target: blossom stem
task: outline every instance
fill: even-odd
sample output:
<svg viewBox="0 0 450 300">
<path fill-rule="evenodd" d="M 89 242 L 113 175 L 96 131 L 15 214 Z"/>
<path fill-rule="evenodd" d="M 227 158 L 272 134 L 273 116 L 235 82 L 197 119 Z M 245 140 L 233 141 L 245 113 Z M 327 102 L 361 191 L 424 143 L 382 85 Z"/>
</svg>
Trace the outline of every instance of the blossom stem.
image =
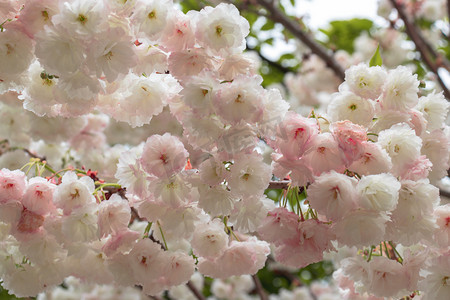
<svg viewBox="0 0 450 300">
<path fill-rule="evenodd" d="M 371 259 L 373 254 L 373 250 L 375 249 L 375 246 L 372 245 L 370 249 L 369 255 L 367 261 L 368 262 L 370 262 Z"/>
<path fill-rule="evenodd" d="M 398 256 L 397 260 L 401 263 L 403 263 L 403 259 L 399 252 L 397 250 L 395 246 L 392 241 L 390 241 L 388 242 L 394 251 L 394 253 Z"/>
<path fill-rule="evenodd" d="M 268 300 L 267 294 L 266 293 L 261 283 L 261 282 L 256 274 L 253 274 L 252 277 L 253 280 L 255 285 L 255 289 L 261 300 Z"/>
<path fill-rule="evenodd" d="M 112 187 L 121 188 L 121 185 L 116 183 L 104 183 L 102 184 L 101 184 L 94 190 L 93 195 L 96 195 L 97 192 L 105 187 Z"/>
<path fill-rule="evenodd" d="M 240 239 L 235 235 L 234 231 L 230 228 L 228 228 L 232 236 L 239 242 L 240 242 Z"/>
<path fill-rule="evenodd" d="M 35 162 L 31 162 L 33 163 L 30 163 L 26 172 L 25 173 L 27 176 L 33 166 L 34 164 L 35 166 Z"/>
<path fill-rule="evenodd" d="M 387 246 L 386 242 L 383 242 L 383 243 L 385 247 L 386 255 L 390 260 L 391 258 L 389 252 L 389 250 Z"/>
<path fill-rule="evenodd" d="M 159 229 L 164 243 L 165 249 L 168 250 L 167 244 L 165 238 L 163 231 L 159 222 L 159 221 L 158 219 L 157 224 Z"/>
<path fill-rule="evenodd" d="M 304 218 L 304 217 L 301 207 L 301 202 L 298 196 L 298 192 L 296 190 L 296 195 L 295 195 L 297 202 L 297 215 L 300 215 L 302 221 L 306 220 Z"/>
<path fill-rule="evenodd" d="M 53 174 L 50 178 L 55 177 L 53 176 L 57 176 L 59 178 L 63 177 L 59 174 L 62 170 L 57 172 L 58 171 L 56 171 L 47 164 L 44 165 L 44 166 L 46 170 L 47 170 Z"/>
<path fill-rule="evenodd" d="M 145 229 L 144 233 L 143 238 L 147 238 L 149 234 L 150 230 L 152 226 L 152 223 L 154 222 L 148 222 L 148 224 Z"/>
<path fill-rule="evenodd" d="M 289 188 L 288 186 L 288 190 L 283 190 L 283 192 L 281 196 L 281 201 L 280 201 L 283 207 L 286 207 L 287 197 L 289 192 Z"/>
</svg>

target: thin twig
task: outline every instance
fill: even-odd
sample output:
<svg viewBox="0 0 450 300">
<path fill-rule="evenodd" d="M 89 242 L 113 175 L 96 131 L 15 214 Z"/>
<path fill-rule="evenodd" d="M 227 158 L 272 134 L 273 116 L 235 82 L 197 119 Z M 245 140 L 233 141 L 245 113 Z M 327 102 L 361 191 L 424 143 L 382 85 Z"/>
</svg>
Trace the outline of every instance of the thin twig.
<svg viewBox="0 0 450 300">
<path fill-rule="evenodd" d="M 186 284 L 186 285 L 196 297 L 199 300 L 206 300 L 206 299 L 203 294 L 199 291 L 191 281 L 188 281 Z"/>
<path fill-rule="evenodd" d="M 44 161 L 47 159 L 44 157 L 42 157 L 35 154 L 30 151 L 30 150 L 23 148 L 22 150 L 26 153 L 31 157 L 33 158 L 37 158 L 41 160 L 39 161 Z"/>
<path fill-rule="evenodd" d="M 255 289 L 261 300 L 268 300 L 268 297 L 262 285 L 260 280 L 259 279 L 255 273 L 253 276 L 252 274 L 252 278 L 253 280 L 255 285 Z"/>
<path fill-rule="evenodd" d="M 334 71 L 335 75 L 343 81 L 345 77 L 345 74 L 343 69 L 329 52 L 312 38 L 304 31 L 300 28 L 299 24 L 296 23 L 285 15 L 276 7 L 274 5 L 273 1 L 269 2 L 265 0 L 256 0 L 256 2 L 266 9 L 268 14 L 265 16 L 275 22 L 282 24 L 287 30 L 302 42 L 315 54 L 325 62 L 328 67 Z"/>
<path fill-rule="evenodd" d="M 424 62 L 430 70 L 435 74 L 438 81 L 443 90 L 445 97 L 450 101 L 450 92 L 443 81 L 438 72 L 438 67 L 433 61 L 432 55 L 436 59 L 439 57 L 432 50 L 430 53 L 430 47 L 426 45 L 424 38 L 420 35 L 419 31 L 409 19 L 404 9 L 403 4 L 398 3 L 397 0 L 389 0 L 393 6 L 397 11 L 399 16 L 403 21 L 405 25 L 405 29 L 407 34 L 414 43 L 422 58 Z"/>
</svg>

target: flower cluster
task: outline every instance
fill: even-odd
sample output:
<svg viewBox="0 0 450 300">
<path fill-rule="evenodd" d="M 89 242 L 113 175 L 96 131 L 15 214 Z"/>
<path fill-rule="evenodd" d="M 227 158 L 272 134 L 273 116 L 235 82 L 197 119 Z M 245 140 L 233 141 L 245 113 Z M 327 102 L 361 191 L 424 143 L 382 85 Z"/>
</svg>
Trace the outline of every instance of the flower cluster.
<svg viewBox="0 0 450 300">
<path fill-rule="evenodd" d="M 415 75 L 402 66 L 392 70 L 360 64 L 347 69 L 345 82 L 340 85 L 338 93 L 334 94 L 325 114 L 307 118 L 291 113 L 283 120 L 277 138 L 272 145 L 276 151 L 272 156 L 274 160 L 274 174 L 281 178 L 290 176 L 292 184 L 305 187 L 309 213 L 313 210 L 317 215 L 313 232 L 303 232 L 303 237 L 290 239 L 314 220 L 300 218 L 294 213 L 278 209 L 270 212 L 259 232 L 262 237 L 276 245 L 275 258 L 282 263 L 295 267 L 300 267 L 322 260 L 322 254 L 309 257 L 308 252 L 315 247 L 322 250 L 310 251 L 316 254 L 334 248 L 326 243 L 335 239 L 339 248 L 345 246 L 364 250 L 361 254 L 356 254 L 339 263 L 341 268 L 337 271 L 340 287 L 353 295 L 368 293 L 380 297 L 400 297 L 425 287 L 427 281 L 437 277 L 445 281 L 447 272 L 421 277 L 422 271 L 432 259 L 449 262 L 448 241 L 449 227 L 438 220 L 441 211 L 448 211 L 448 205 L 440 205 L 439 190 L 432 184 L 444 176 L 448 167 L 449 152 L 448 129 L 444 122 L 448 111 L 449 105 L 443 95 L 432 93 L 426 96 L 418 97 L 419 83 Z M 313 245 L 294 251 L 296 243 L 304 244 L 307 237 Z M 285 258 L 282 250 L 289 246 L 292 252 Z M 430 285 L 423 289 L 428 293 L 434 293 Z M 394 245 L 401 247 L 404 258 L 397 251 Z"/>
<path fill-rule="evenodd" d="M 325 115 L 312 111 L 307 118 L 291 111 L 277 89 L 263 89 L 255 60 L 243 52 L 250 25 L 230 3 L 182 14 L 170 0 L 102 1 L 92 0 L 31 0 L 0 8 L 3 17 L 16 16 L 3 24 L 0 34 L 0 119 L 0 135 L 9 150 L 0 156 L 0 209 L 0 275 L 2 286 L 18 296 L 34 296 L 66 281 L 141 287 L 146 295 L 157 295 L 167 289 L 174 295 L 184 294 L 182 285 L 200 274 L 219 279 L 212 285 L 218 298 L 248 292 L 253 286 L 249 277 L 265 266 L 272 247 L 275 261 L 297 269 L 334 255 L 336 284 L 344 297 L 401 297 L 419 290 L 430 298 L 448 296 L 450 206 L 440 204 L 439 192 L 435 185 L 449 168 L 449 128 L 444 124 L 449 106 L 442 94 L 432 93 L 419 97 L 419 80 L 405 66 L 389 70 L 360 64 L 348 69 L 338 92 L 332 96 Z M 272 180 L 290 180 L 276 204 L 264 194 Z M 20 171 L 17 165 L 26 154 L 35 156 Z M 87 165 L 100 173 L 75 168 L 69 165 Z M 443 281 L 446 289 L 435 290 L 434 285 Z M 338 83 L 330 76 L 330 87 Z"/>
</svg>

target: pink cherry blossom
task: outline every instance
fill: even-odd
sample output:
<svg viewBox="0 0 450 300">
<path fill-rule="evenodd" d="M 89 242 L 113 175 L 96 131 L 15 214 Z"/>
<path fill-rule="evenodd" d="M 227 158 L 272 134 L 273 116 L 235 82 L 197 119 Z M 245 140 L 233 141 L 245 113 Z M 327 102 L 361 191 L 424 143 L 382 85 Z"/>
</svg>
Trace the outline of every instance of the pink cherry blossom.
<svg viewBox="0 0 450 300">
<path fill-rule="evenodd" d="M 363 142 L 366 142 L 368 140 L 366 130 L 361 126 L 353 123 L 349 121 L 341 121 L 330 124 L 330 130 L 337 141 L 340 149 L 342 150 L 344 155 L 346 159 L 346 164 L 349 165 L 354 161 L 362 157 L 364 151 L 364 147 Z"/>
<path fill-rule="evenodd" d="M 302 156 L 313 144 L 313 142 L 318 133 L 318 126 L 314 119 L 308 119 L 294 113 L 288 112 L 286 117 L 280 125 L 277 133 L 278 137 L 275 143 L 276 147 L 278 147 L 280 151 L 287 159 L 294 160 Z"/>
<path fill-rule="evenodd" d="M 120 197 L 118 194 L 114 194 L 106 201 L 102 201 L 99 206 L 98 217 L 98 222 L 99 232 L 100 236 L 104 236 L 110 234 L 116 233 L 126 229 L 130 221 L 131 215 L 131 211 L 128 202 Z"/>
<path fill-rule="evenodd" d="M 140 159 L 143 168 L 146 172 L 161 178 L 167 178 L 181 171 L 186 164 L 188 153 L 179 139 L 167 133 L 163 135 L 154 135 L 147 139 L 143 151 L 141 161 Z"/>
<path fill-rule="evenodd" d="M 297 268 L 302 268 L 312 263 L 323 260 L 323 253 L 333 249 L 331 242 L 334 238 L 334 236 L 329 225 L 320 222 L 312 219 L 310 219 L 299 223 L 296 235 L 289 239 L 283 239 L 275 244 L 277 244 L 275 251 L 275 259 L 285 265 Z"/>
<path fill-rule="evenodd" d="M 0 169 L 0 203 L 5 204 L 3 203 L 17 202 L 21 201 L 23 195 L 26 189 L 26 185 L 27 183 L 25 174 L 22 171 L 16 170 L 11 171 L 7 169 Z"/>
<path fill-rule="evenodd" d="M 53 203 L 53 193 L 56 186 L 45 179 L 41 177 L 34 177 L 29 180 L 28 186 L 22 201 L 23 206 L 28 210 L 40 215 L 44 215 L 53 211 L 54 211 L 55 207 Z"/>
</svg>

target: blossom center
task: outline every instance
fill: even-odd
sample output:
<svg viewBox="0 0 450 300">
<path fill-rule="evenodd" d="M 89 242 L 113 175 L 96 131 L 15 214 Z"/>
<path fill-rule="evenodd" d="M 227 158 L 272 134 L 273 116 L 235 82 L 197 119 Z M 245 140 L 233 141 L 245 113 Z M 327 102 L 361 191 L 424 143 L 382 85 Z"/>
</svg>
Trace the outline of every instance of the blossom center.
<svg viewBox="0 0 450 300">
<path fill-rule="evenodd" d="M 216 34 L 219 36 L 223 35 L 222 34 L 223 28 L 219 25 L 217 26 L 216 27 Z"/>
<path fill-rule="evenodd" d="M 360 81 L 359 84 L 360 88 L 363 88 L 367 86 L 367 84 L 362 77 L 361 79 L 360 77 Z"/>
<path fill-rule="evenodd" d="M 80 23 L 84 25 L 87 21 L 88 20 L 86 16 L 82 14 L 79 14 L 77 19 Z"/>
<path fill-rule="evenodd" d="M 250 174 L 246 173 L 242 176 L 242 180 L 243 178 L 245 181 L 249 181 L 248 180 L 250 176 Z"/>
<path fill-rule="evenodd" d="M 71 193 L 70 194 L 71 198 L 74 199 L 78 197 L 79 197 L 79 190 L 77 189 L 75 189 L 75 191 Z"/>
<path fill-rule="evenodd" d="M 166 155 L 167 154 L 161 154 L 160 159 L 163 163 L 163 164 L 167 164 L 168 163 L 168 159 Z"/>
<path fill-rule="evenodd" d="M 305 131 L 305 129 L 303 128 L 297 128 L 295 132 L 294 138 L 300 137 L 301 138 L 302 138 Z"/>
<path fill-rule="evenodd" d="M 4 46 L 6 46 L 7 50 L 6 54 L 8 55 L 12 53 L 13 51 L 14 53 L 14 48 L 9 44 L 8 43 Z"/>
<path fill-rule="evenodd" d="M 48 12 L 44 10 L 45 11 L 41 11 L 41 14 L 44 19 L 44 21 L 48 21 L 49 20 L 49 16 Z"/>
<path fill-rule="evenodd" d="M 318 152 L 322 154 L 325 152 L 326 148 L 324 147 L 318 147 L 317 149 L 317 153 Z"/>
<path fill-rule="evenodd" d="M 104 55 L 107 60 L 111 60 L 113 55 L 112 51 L 109 51 L 108 53 Z"/>
<path fill-rule="evenodd" d="M 157 18 L 156 17 L 156 13 L 154 10 L 152 11 L 148 14 L 148 18 L 151 19 Z"/>
<path fill-rule="evenodd" d="M 245 102 L 241 100 L 242 98 L 242 97 L 239 93 L 235 100 L 235 103 L 242 103 Z"/>
</svg>

